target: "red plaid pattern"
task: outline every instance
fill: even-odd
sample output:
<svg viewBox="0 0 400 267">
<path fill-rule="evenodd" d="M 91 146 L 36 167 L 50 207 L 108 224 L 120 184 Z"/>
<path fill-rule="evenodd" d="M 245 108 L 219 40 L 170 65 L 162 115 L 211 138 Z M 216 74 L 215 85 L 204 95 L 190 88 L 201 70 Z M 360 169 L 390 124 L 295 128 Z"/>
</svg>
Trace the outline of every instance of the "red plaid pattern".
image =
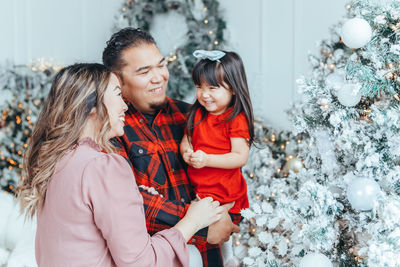
<svg viewBox="0 0 400 267">
<path fill-rule="evenodd" d="M 158 113 L 154 120 L 151 129 L 146 118 L 134 108 L 132 104 L 127 102 L 128 108 L 125 118 L 125 134 L 117 139 L 116 145 L 118 152 L 130 162 L 138 185 L 143 185 L 154 187 L 164 198 L 152 195 L 140 189 L 143 197 L 147 228 L 151 235 L 157 232 L 174 226 L 185 214 L 189 204 L 194 197 L 186 172 L 186 166 L 179 152 L 179 145 L 183 136 L 186 123 L 186 116 L 190 105 L 180 101 L 176 101 L 168 98 L 168 105 Z M 223 266 L 219 246 L 206 244 L 208 228 L 204 228 L 195 234 L 190 242 L 196 245 L 202 255 L 204 266 Z"/>
</svg>

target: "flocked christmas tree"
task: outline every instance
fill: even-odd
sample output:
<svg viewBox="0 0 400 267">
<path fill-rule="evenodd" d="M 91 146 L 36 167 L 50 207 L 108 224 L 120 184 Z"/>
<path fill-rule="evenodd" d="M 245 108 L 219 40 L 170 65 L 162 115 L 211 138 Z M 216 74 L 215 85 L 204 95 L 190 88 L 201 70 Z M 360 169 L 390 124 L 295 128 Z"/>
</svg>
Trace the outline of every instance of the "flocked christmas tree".
<svg viewBox="0 0 400 267">
<path fill-rule="evenodd" d="M 305 99 L 292 110 L 294 123 L 298 132 L 308 133 L 310 145 L 302 148 L 298 156 L 305 166 L 296 173 L 291 171 L 287 178 L 272 178 L 262 163 L 251 160 L 246 168 L 256 169 L 257 176 L 252 187 L 257 189 L 248 210 L 242 212 L 246 219 L 242 224 L 242 232 L 236 241 L 236 254 L 240 256 L 244 264 L 250 266 L 322 266 L 400 266 L 400 134 L 400 108 L 399 104 L 400 78 L 400 0 L 355 0 L 346 5 L 347 17 L 333 27 L 330 39 L 319 42 L 320 55 L 310 56 L 313 72 L 311 76 L 298 79 L 299 90 Z"/>
</svg>

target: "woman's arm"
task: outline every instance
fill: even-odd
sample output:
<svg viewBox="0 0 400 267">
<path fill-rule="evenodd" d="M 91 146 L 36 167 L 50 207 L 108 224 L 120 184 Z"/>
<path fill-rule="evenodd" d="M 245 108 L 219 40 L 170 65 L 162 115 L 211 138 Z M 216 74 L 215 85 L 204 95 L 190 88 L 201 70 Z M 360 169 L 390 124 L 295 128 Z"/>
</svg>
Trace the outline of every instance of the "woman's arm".
<svg viewBox="0 0 400 267">
<path fill-rule="evenodd" d="M 191 156 L 190 161 L 190 165 L 196 168 L 209 167 L 225 169 L 231 169 L 238 168 L 243 166 L 247 163 L 250 147 L 249 149 L 248 141 L 244 138 L 237 137 L 233 138 L 230 138 L 232 148 L 230 153 L 222 154 L 207 154 L 201 150 L 195 151 Z"/>
<path fill-rule="evenodd" d="M 190 206 L 184 218 L 173 228 L 161 231 L 151 236 L 147 232 L 142 199 L 128 163 L 122 157 L 115 154 L 108 154 L 97 158 L 87 165 L 82 180 L 83 199 L 92 211 L 94 222 L 101 233 L 117 266 L 186 266 L 188 262 L 188 255 L 186 243 L 193 234 L 200 229 L 205 227 L 219 219 L 224 207 L 219 207 L 219 203 L 209 198 L 201 200 Z"/>
</svg>

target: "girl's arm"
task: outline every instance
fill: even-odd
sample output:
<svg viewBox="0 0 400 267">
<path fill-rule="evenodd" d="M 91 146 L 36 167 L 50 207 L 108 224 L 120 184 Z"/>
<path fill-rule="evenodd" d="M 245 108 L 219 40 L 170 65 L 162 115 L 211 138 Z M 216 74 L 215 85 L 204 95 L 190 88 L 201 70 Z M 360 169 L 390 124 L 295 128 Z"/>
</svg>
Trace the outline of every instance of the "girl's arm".
<svg viewBox="0 0 400 267">
<path fill-rule="evenodd" d="M 184 160 L 187 164 L 191 165 L 190 160 L 191 154 L 192 156 L 193 150 L 191 145 L 189 142 L 187 135 L 185 134 L 182 139 L 180 146 L 180 152 Z"/>
<path fill-rule="evenodd" d="M 244 138 L 237 137 L 233 138 L 230 138 L 232 148 L 230 153 L 224 154 L 207 154 L 203 151 L 199 150 L 193 153 L 190 159 L 191 165 L 195 168 L 209 167 L 227 169 L 231 169 L 238 168 L 244 166 L 247 162 L 249 154 L 250 149 L 247 140 Z"/>
</svg>

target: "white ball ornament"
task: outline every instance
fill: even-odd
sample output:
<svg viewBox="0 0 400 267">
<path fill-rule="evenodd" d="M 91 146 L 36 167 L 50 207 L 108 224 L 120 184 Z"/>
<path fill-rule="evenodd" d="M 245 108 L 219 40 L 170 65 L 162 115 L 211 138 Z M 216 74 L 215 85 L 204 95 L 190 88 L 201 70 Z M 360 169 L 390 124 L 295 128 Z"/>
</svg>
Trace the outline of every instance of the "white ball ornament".
<svg viewBox="0 0 400 267">
<path fill-rule="evenodd" d="M 367 211 L 372 210 L 380 192 L 380 188 L 377 182 L 371 179 L 365 178 L 356 178 L 350 182 L 347 188 L 346 194 L 348 200 L 353 208 L 360 211 Z"/>
<path fill-rule="evenodd" d="M 318 253 L 310 253 L 312 254 L 308 254 L 301 259 L 299 267 L 333 267 L 333 266 L 329 258 L 322 254 Z"/>
<path fill-rule="evenodd" d="M 347 107 L 352 107 L 356 105 L 360 102 L 361 98 L 360 86 L 357 84 L 344 84 L 341 88 L 337 90 L 336 95 L 338 99 L 341 104 Z"/>
<path fill-rule="evenodd" d="M 338 90 L 342 87 L 345 82 L 345 80 L 344 76 L 341 75 L 334 72 L 326 76 L 325 80 L 326 86 L 327 88 L 331 89 L 333 94 L 336 95 Z"/>
<path fill-rule="evenodd" d="M 289 159 L 286 163 L 283 170 L 285 172 L 289 172 L 289 170 L 291 170 L 296 173 L 297 173 L 303 168 L 303 164 L 301 160 L 296 157 L 292 157 L 294 158 Z"/>
<path fill-rule="evenodd" d="M 345 83 L 345 80 L 343 76 L 334 72 L 335 73 L 330 73 L 330 74 L 326 76 L 325 80 L 326 84 L 326 86 L 330 88 L 339 87 Z"/>
<path fill-rule="evenodd" d="M 366 45 L 371 39 L 372 35 L 372 31 L 371 27 L 367 21 L 363 19 L 359 18 L 353 18 L 344 23 L 342 27 L 341 33 L 341 37 L 345 45 L 349 47 L 354 49 L 362 47 Z"/>
</svg>

